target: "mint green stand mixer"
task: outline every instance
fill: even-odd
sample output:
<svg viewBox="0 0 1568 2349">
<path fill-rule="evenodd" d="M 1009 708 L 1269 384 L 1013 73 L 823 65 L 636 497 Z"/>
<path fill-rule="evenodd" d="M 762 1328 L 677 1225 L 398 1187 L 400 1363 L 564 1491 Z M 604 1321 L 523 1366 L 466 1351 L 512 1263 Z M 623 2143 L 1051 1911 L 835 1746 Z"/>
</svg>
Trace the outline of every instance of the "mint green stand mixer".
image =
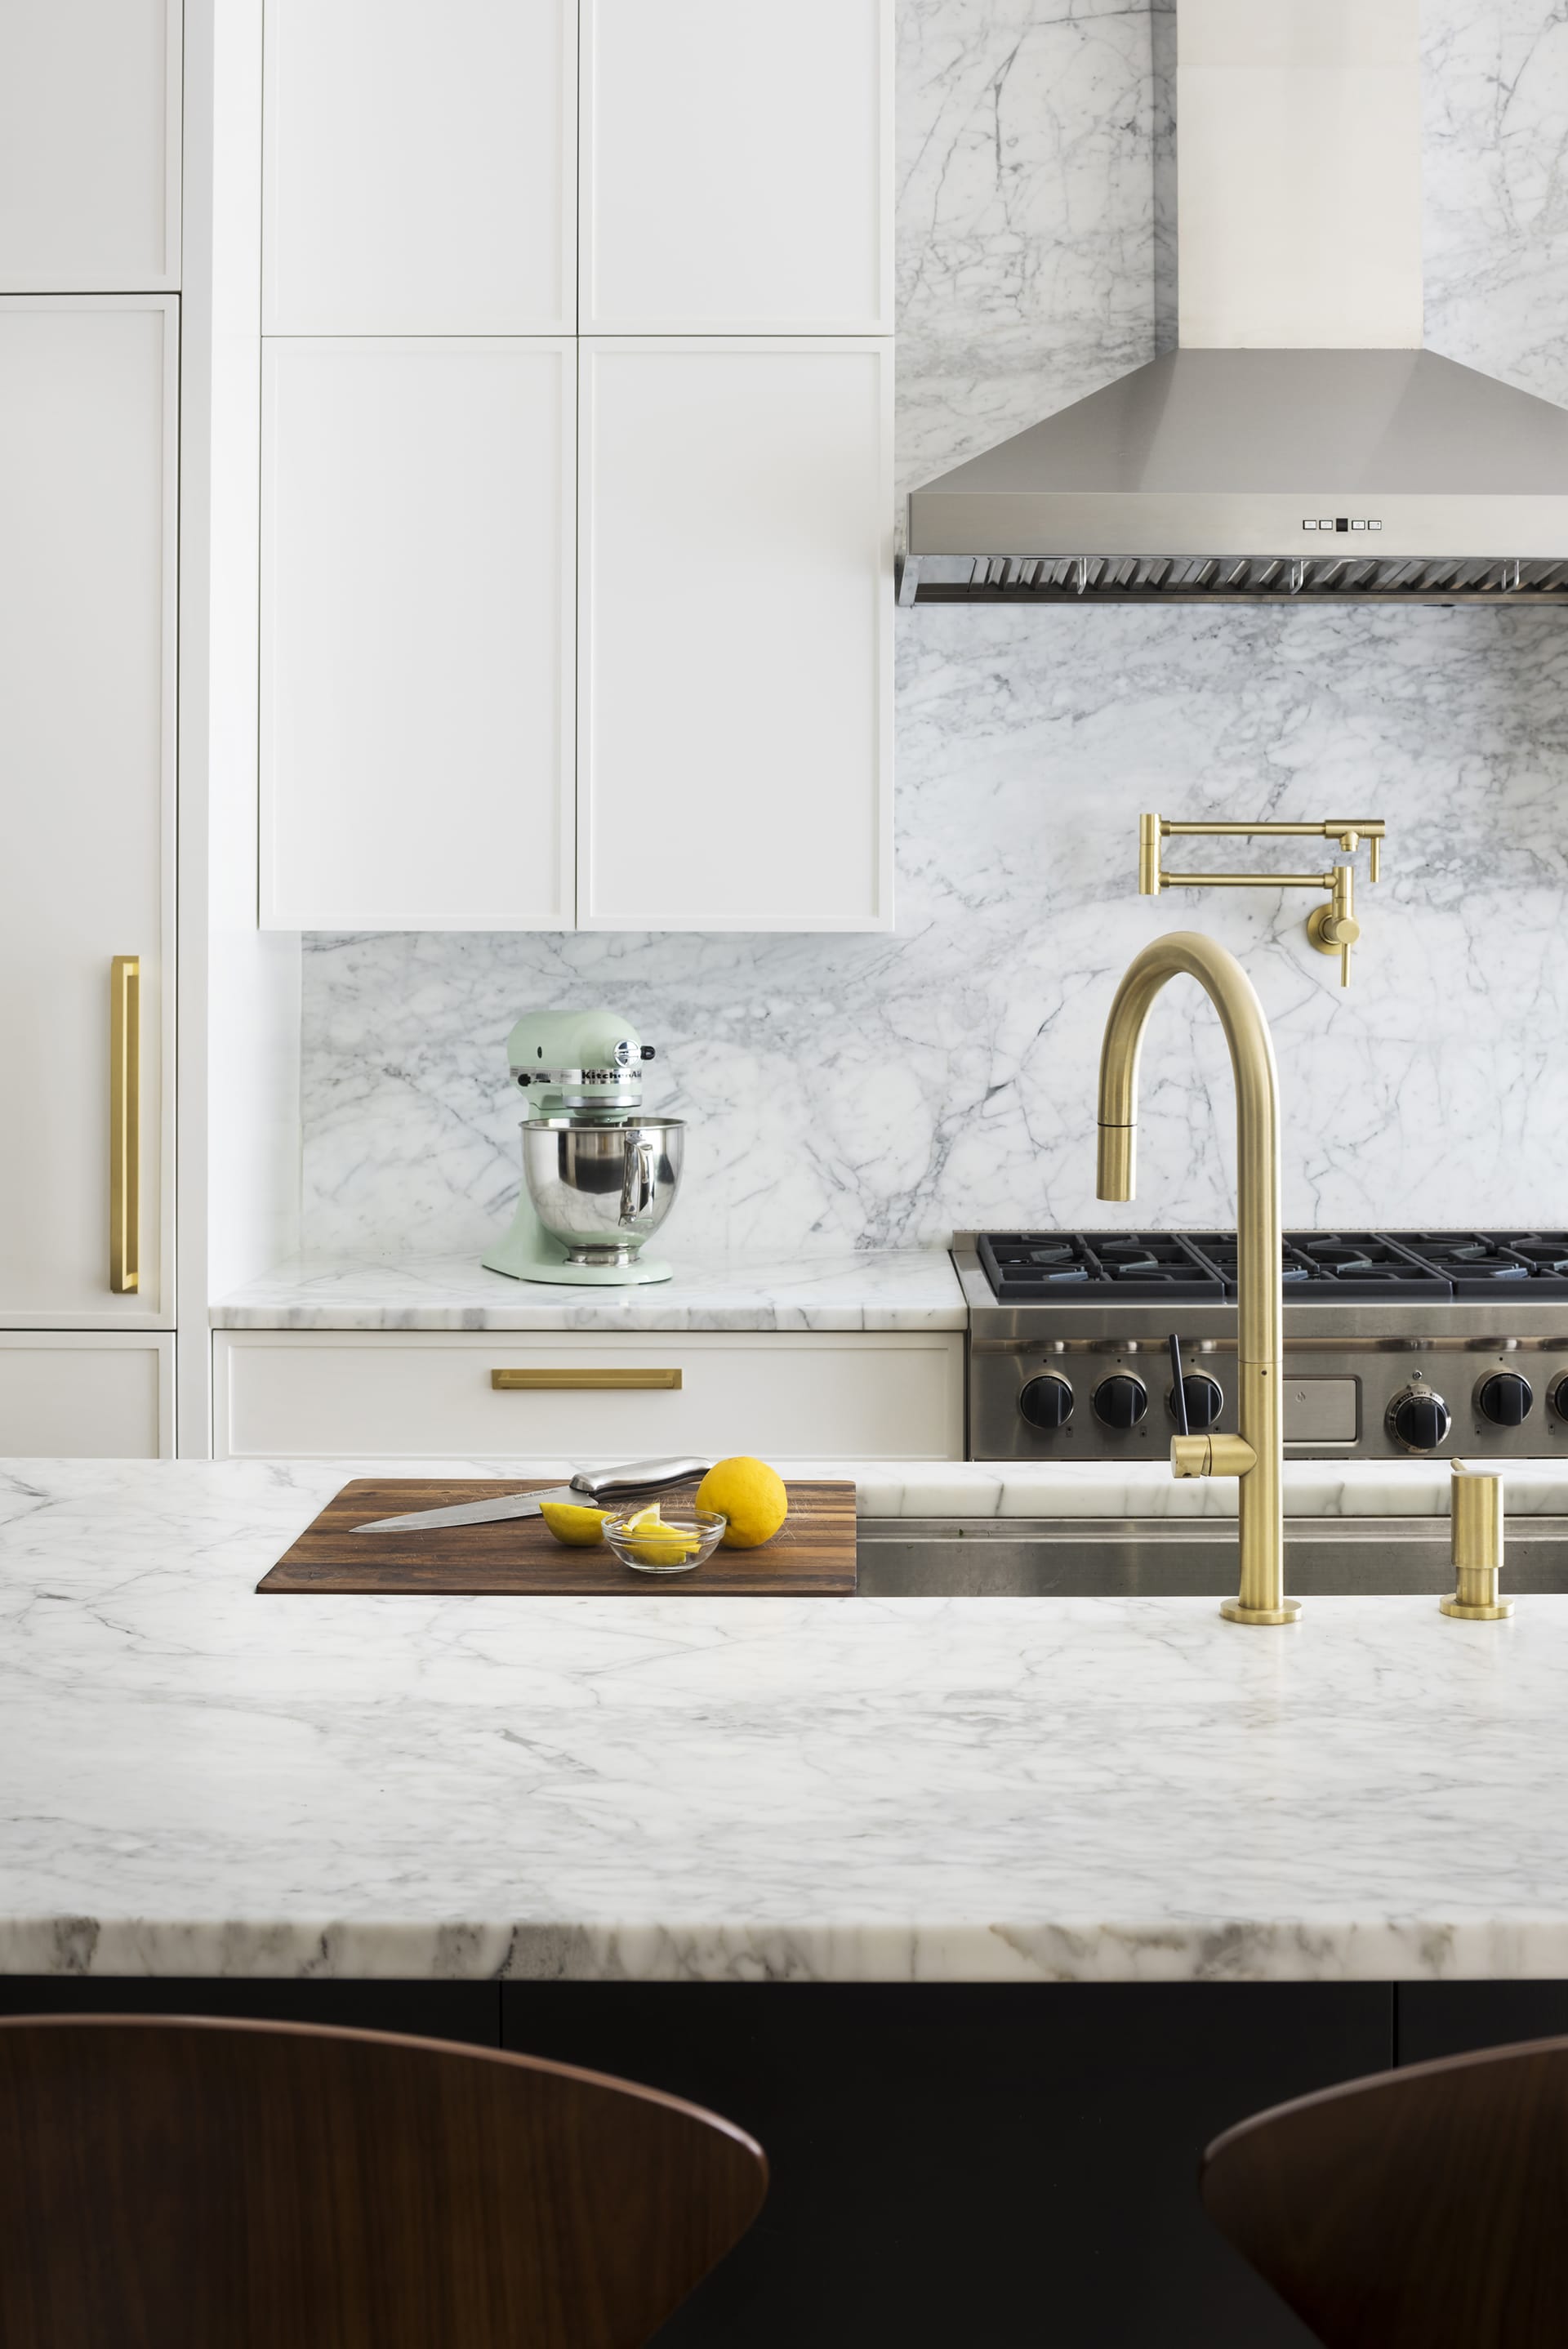
<svg viewBox="0 0 1568 2349">
<path fill-rule="evenodd" d="M 518 1020 L 507 1040 L 511 1075 L 525 1097 L 521 1126 L 522 1187 L 511 1228 L 482 1261 L 486 1268 L 513 1278 L 551 1284 L 614 1286 L 660 1282 L 673 1277 L 670 1263 L 640 1253 L 674 1206 L 684 1156 L 684 1121 L 642 1115 L 643 1069 L 655 1055 L 620 1015 L 606 1009 L 529 1013 Z"/>
</svg>

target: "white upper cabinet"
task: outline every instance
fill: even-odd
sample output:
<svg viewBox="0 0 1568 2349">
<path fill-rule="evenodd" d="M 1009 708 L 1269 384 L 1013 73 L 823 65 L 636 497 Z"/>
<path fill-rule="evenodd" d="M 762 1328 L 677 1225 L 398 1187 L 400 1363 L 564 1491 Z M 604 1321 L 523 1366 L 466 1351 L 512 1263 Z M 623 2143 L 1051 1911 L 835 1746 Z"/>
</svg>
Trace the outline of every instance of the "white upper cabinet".
<svg viewBox="0 0 1568 2349">
<path fill-rule="evenodd" d="M 0 874 L 0 1327 L 143 1325 L 169 1319 L 171 1302 L 175 678 L 177 296 L 0 298 L 0 762 L 6 828 Z M 138 1082 L 117 1093 L 110 1022 L 117 957 L 139 960 Z M 122 1211 L 136 1288 L 112 1286 L 111 1154 L 131 1174 L 139 1212 Z"/>
<path fill-rule="evenodd" d="M 891 348 L 871 340 L 645 340 L 583 344 L 579 669 L 579 919 L 583 926 L 623 929 L 872 930 L 891 926 Z"/>
<path fill-rule="evenodd" d="M 286 928 L 556 928 L 572 926 L 573 347 L 569 341 L 366 339 L 273 341 L 265 347 L 263 422 L 261 847 L 263 926 Z"/>
<path fill-rule="evenodd" d="M 265 0 L 260 912 L 264 926 L 316 929 L 879 929 L 891 926 L 891 0 Z"/>
<path fill-rule="evenodd" d="M 583 0 L 580 326 L 583 334 L 892 334 L 892 0 Z"/>
<path fill-rule="evenodd" d="M 181 0 L 5 0 L 0 10 L 0 292 L 158 291 L 179 285 Z"/>
<path fill-rule="evenodd" d="M 576 0 L 265 0 L 264 333 L 281 335 L 562 335 L 575 330 Z"/>
</svg>

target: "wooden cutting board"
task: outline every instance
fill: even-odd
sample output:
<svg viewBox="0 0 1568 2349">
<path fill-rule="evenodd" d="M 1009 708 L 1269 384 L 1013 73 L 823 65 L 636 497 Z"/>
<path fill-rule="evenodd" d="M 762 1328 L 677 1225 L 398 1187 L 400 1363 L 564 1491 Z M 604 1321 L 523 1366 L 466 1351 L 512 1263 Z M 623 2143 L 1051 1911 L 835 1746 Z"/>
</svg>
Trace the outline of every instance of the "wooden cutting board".
<svg viewBox="0 0 1568 2349">
<path fill-rule="evenodd" d="M 352 1530 L 367 1520 L 510 1494 L 554 1489 L 542 1480 L 428 1480 L 390 1477 L 356 1479 L 345 1486 L 256 1588 L 263 1593 L 562 1596 L 719 1595 L 848 1596 L 856 1589 L 855 1485 L 850 1481 L 790 1483 L 788 1523 L 768 1546 L 750 1551 L 720 1549 L 686 1574 L 647 1576 L 624 1567 L 606 1547 L 577 1549 L 557 1543 L 538 1516 L 489 1524 L 375 1536 Z M 673 1503 L 691 1499 L 696 1484 L 660 1495 Z"/>
</svg>

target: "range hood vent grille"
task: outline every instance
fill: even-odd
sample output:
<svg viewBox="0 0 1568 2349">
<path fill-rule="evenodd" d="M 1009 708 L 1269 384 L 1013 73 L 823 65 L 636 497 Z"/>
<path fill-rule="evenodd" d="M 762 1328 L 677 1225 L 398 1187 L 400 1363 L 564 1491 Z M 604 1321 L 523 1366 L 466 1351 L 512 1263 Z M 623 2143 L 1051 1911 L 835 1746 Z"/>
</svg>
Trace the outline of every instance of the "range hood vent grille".
<svg viewBox="0 0 1568 2349">
<path fill-rule="evenodd" d="M 1568 561 L 1457 558 L 1224 556 L 904 556 L 900 567 L 899 600 L 902 605 L 937 603 L 1083 604 L 1255 601 L 1310 604 L 1561 603 L 1568 598 Z"/>
</svg>

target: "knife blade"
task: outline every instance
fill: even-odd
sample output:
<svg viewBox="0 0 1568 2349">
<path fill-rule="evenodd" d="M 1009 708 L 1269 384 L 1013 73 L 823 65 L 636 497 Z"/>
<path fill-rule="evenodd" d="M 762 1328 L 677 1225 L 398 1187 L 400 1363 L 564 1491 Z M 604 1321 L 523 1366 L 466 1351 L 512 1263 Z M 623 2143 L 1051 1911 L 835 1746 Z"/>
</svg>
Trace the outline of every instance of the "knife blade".
<svg viewBox="0 0 1568 2349">
<path fill-rule="evenodd" d="M 598 1471 L 578 1471 L 568 1484 L 523 1495 L 511 1495 L 364 1522 L 351 1530 L 360 1533 L 390 1533 L 506 1521 L 539 1514 L 542 1504 L 559 1502 L 592 1506 L 641 1492 L 656 1490 L 704 1475 L 711 1464 L 700 1459 L 672 1458 L 638 1461 Z"/>
</svg>

